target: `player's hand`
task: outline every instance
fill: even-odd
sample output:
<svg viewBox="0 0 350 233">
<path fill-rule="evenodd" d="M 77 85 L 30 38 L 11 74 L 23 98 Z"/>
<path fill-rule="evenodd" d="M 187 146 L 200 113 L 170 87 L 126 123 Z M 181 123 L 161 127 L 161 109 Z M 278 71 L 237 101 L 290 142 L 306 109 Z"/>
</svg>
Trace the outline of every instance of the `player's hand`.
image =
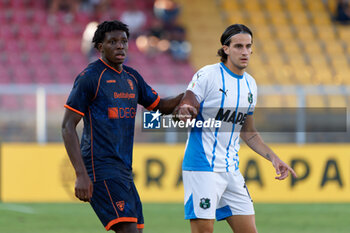
<svg viewBox="0 0 350 233">
<path fill-rule="evenodd" d="M 276 174 L 279 175 L 275 177 L 275 179 L 282 180 L 283 180 L 288 177 L 289 173 L 290 172 L 294 178 L 297 178 L 297 175 L 295 171 L 280 159 L 276 156 L 272 161 L 272 163 L 276 171 Z"/>
<path fill-rule="evenodd" d="M 175 115 L 175 119 L 177 120 L 186 121 L 190 119 L 192 119 L 196 117 L 198 113 L 196 108 L 192 106 L 187 104 L 184 104 L 176 108 L 175 112 L 174 110 Z"/>
<path fill-rule="evenodd" d="M 92 197 L 93 189 L 93 185 L 91 181 L 89 176 L 86 174 L 82 175 L 78 175 L 76 179 L 75 188 L 75 196 L 80 200 L 86 202 L 90 202 Z"/>
</svg>

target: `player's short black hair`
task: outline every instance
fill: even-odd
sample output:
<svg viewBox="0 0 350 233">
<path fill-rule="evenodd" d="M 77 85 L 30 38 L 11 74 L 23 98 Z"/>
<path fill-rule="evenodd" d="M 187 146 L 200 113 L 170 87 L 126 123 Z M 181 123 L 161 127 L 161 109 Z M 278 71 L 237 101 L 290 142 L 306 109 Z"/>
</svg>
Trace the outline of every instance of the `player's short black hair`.
<svg viewBox="0 0 350 233">
<path fill-rule="evenodd" d="M 98 46 L 98 43 L 102 43 L 105 37 L 105 33 L 117 30 L 124 31 L 126 34 L 128 39 L 129 37 L 129 30 L 127 25 L 117 20 L 112 20 L 114 21 L 105 21 L 98 25 L 97 29 L 94 34 L 92 41 L 94 44 L 94 46 L 97 50 Z"/>
<path fill-rule="evenodd" d="M 253 34 L 251 30 L 246 26 L 242 24 L 233 24 L 226 28 L 226 29 L 221 36 L 220 41 L 222 45 L 226 45 L 229 46 L 231 41 L 231 37 L 237 34 L 241 33 L 245 33 L 250 34 L 253 40 Z M 219 48 L 217 55 L 221 57 L 221 61 L 224 62 L 228 61 L 227 60 L 227 55 L 224 51 L 223 48 Z"/>
</svg>

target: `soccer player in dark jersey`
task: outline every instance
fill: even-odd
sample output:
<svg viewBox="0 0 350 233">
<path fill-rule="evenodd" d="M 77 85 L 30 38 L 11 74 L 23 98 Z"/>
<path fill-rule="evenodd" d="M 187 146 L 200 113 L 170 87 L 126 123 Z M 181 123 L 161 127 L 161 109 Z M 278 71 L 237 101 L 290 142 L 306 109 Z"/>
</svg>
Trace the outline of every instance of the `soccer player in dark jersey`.
<svg viewBox="0 0 350 233">
<path fill-rule="evenodd" d="M 119 21 L 105 21 L 98 26 L 93 38 L 94 47 L 100 52 L 101 58 L 91 64 L 79 74 L 74 83 L 73 88 L 67 100 L 65 113 L 62 125 L 62 135 L 66 149 L 76 174 L 75 196 L 81 200 L 90 203 L 106 230 L 113 230 L 119 233 L 141 233 L 144 225 L 141 202 L 132 178 L 132 155 L 134 132 L 134 128 L 137 104 L 140 104 L 149 110 L 157 110 L 165 114 L 170 114 L 179 103 L 183 94 L 173 98 L 161 99 L 156 92 L 146 83 L 138 72 L 123 64 L 127 54 L 129 33 L 127 25 Z M 84 127 L 80 146 L 76 128 L 82 117 L 84 122 Z"/>
</svg>

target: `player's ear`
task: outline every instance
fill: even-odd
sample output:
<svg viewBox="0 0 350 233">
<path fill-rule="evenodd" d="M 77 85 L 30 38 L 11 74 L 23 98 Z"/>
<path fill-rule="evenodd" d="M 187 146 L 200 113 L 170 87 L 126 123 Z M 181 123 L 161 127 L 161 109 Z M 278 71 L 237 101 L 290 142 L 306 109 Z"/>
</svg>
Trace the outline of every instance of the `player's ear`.
<svg viewBox="0 0 350 233">
<path fill-rule="evenodd" d="M 229 46 L 225 45 L 222 46 L 224 47 L 222 47 L 224 52 L 225 52 L 226 55 L 229 55 Z"/>
<path fill-rule="evenodd" d="M 102 52 L 102 43 L 98 43 L 97 46 L 98 51 L 101 52 Z"/>
</svg>

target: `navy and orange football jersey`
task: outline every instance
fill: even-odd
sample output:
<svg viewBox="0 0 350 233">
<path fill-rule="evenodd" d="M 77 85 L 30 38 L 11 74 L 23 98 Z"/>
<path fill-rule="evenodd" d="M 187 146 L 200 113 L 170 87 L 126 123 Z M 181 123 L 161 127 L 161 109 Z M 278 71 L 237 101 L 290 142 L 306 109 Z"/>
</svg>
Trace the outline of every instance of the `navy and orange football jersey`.
<svg viewBox="0 0 350 233">
<path fill-rule="evenodd" d="M 135 119 L 138 103 L 149 110 L 153 109 L 158 105 L 160 98 L 157 93 L 146 83 L 138 72 L 131 68 L 123 65 L 123 69 L 120 72 L 106 64 L 101 58 L 88 66 L 76 79 L 72 90 L 69 96 L 65 107 L 83 116 L 84 126 L 81 141 L 81 150 L 83 158 L 88 174 L 93 181 L 101 180 L 113 177 L 120 176 L 128 179 L 132 179 L 132 157 Z"/>
</svg>

